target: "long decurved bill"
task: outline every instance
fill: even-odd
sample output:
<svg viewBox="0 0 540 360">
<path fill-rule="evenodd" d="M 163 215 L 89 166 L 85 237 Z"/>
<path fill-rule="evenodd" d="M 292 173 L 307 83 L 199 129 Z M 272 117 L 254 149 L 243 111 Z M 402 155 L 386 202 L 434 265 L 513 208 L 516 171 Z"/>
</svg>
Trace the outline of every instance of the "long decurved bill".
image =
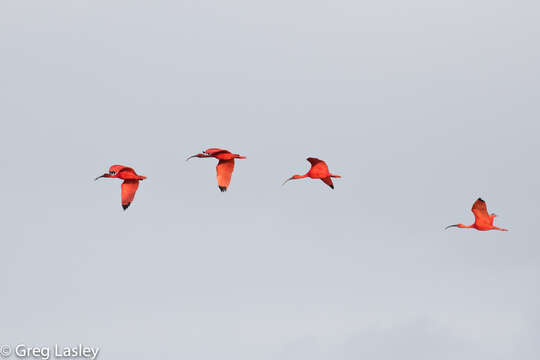
<svg viewBox="0 0 540 360">
<path fill-rule="evenodd" d="M 453 227 L 458 227 L 458 224 L 454 224 L 456 225 L 450 225 L 445 228 L 445 230 L 450 228 Z"/>
<path fill-rule="evenodd" d="M 96 178 L 94 179 L 97 180 L 101 178 L 107 177 L 108 174 L 104 174 L 100 176 L 99 176 Z"/>
<path fill-rule="evenodd" d="M 186 162 L 187 161 L 192 158 L 197 157 L 198 157 L 198 154 L 194 154 L 196 155 L 188 156 L 190 157 L 186 158 Z"/>
<path fill-rule="evenodd" d="M 293 177 L 291 177 L 285 180 L 282 184 L 282 187 L 284 185 L 289 181 L 294 179 L 294 175 Z"/>
</svg>

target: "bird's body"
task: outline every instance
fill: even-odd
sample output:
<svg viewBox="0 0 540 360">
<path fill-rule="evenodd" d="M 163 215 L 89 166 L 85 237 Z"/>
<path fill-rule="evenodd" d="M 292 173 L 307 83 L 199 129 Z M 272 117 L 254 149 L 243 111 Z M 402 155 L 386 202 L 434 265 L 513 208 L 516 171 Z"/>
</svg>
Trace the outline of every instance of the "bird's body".
<svg viewBox="0 0 540 360">
<path fill-rule="evenodd" d="M 96 180 L 100 178 L 116 178 L 124 180 L 121 186 L 121 199 L 122 207 L 125 211 L 127 209 L 133 200 L 139 185 L 139 181 L 147 178 L 137 174 L 134 169 L 126 166 L 120 165 L 114 165 L 109 168 L 109 173 L 106 173 L 100 176 L 95 179 Z"/>
<path fill-rule="evenodd" d="M 314 179 L 320 179 L 326 184 L 334 190 L 334 186 L 331 178 L 340 178 L 340 175 L 332 174 L 329 170 L 327 164 L 323 161 L 316 158 L 310 157 L 306 159 L 311 163 L 311 168 L 306 174 L 302 175 L 294 175 L 288 179 L 282 184 L 284 184 L 290 180 L 300 179 L 308 177 Z"/>
<path fill-rule="evenodd" d="M 446 227 L 446 229 L 451 227 L 466 228 L 473 228 L 480 231 L 496 230 L 503 231 L 509 231 L 506 229 L 500 228 L 493 225 L 494 220 L 496 216 L 495 214 L 488 214 L 487 207 L 485 201 L 480 198 L 478 198 L 473 205 L 471 209 L 475 217 L 475 222 L 471 225 L 457 224 Z"/>
<path fill-rule="evenodd" d="M 194 157 L 203 158 L 207 158 L 212 157 L 218 159 L 219 161 L 216 167 L 217 180 L 218 186 L 221 192 L 225 192 L 229 186 L 234 168 L 235 163 L 235 159 L 243 159 L 247 158 L 238 154 L 233 154 L 227 150 L 216 148 L 211 148 L 206 150 L 201 153 L 189 157 L 185 160 L 188 160 Z"/>
</svg>

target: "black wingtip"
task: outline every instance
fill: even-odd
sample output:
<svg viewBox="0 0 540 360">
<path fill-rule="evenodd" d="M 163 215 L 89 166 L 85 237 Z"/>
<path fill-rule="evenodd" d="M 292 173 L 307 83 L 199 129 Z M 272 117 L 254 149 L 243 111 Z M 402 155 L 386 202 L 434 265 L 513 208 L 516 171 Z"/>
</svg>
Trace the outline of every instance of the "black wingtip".
<svg viewBox="0 0 540 360">
<path fill-rule="evenodd" d="M 328 185 L 333 189 L 334 189 L 334 185 Z"/>
<path fill-rule="evenodd" d="M 221 192 L 226 192 L 227 191 L 227 187 L 222 186 L 218 186 Z"/>
<path fill-rule="evenodd" d="M 131 203 L 127 203 L 129 204 L 122 204 L 122 207 L 124 211 L 129 207 Z"/>
<path fill-rule="evenodd" d="M 485 201 L 483 199 L 479 197 L 477 200 L 478 201 Z"/>
</svg>

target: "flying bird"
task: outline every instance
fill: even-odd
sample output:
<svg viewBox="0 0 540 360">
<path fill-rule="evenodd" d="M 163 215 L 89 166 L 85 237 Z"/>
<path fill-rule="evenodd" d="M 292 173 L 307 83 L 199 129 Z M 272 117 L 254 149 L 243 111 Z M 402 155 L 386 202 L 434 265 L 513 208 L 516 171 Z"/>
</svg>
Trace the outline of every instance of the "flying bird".
<svg viewBox="0 0 540 360">
<path fill-rule="evenodd" d="M 121 186 L 121 201 L 122 207 L 125 211 L 129 207 L 134 198 L 136 192 L 139 185 L 139 181 L 147 178 L 136 174 L 135 170 L 129 167 L 121 165 L 113 165 L 109 168 L 109 172 L 102 175 L 96 178 L 95 180 L 102 178 L 118 178 L 124 180 Z"/>
<path fill-rule="evenodd" d="M 477 230 L 483 231 L 494 230 L 505 231 L 509 231 L 506 229 L 500 228 L 493 225 L 494 218 L 498 215 L 494 214 L 488 214 L 487 207 L 485 201 L 480 198 L 478 198 L 475 202 L 472 207 L 472 211 L 475 217 L 475 223 L 471 225 L 457 224 L 448 226 L 444 229 L 447 229 L 452 227 L 465 228 L 473 228 Z"/>
<path fill-rule="evenodd" d="M 201 153 L 193 155 L 187 158 L 186 161 L 190 159 L 195 157 L 202 158 L 207 158 L 211 157 L 215 158 L 219 160 L 216 168 L 217 176 L 217 180 L 218 186 L 221 192 L 225 192 L 229 186 L 234 168 L 235 163 L 235 159 L 246 159 L 246 157 L 241 155 L 232 153 L 227 150 L 216 148 L 211 148 L 206 150 Z"/>
<path fill-rule="evenodd" d="M 320 179 L 326 184 L 334 190 L 334 186 L 331 178 L 341 178 L 341 176 L 334 174 L 330 173 L 327 164 L 323 161 L 316 158 L 310 157 L 306 159 L 311 163 L 311 168 L 306 174 L 302 175 L 294 175 L 285 181 L 282 185 L 286 183 L 291 180 L 300 179 L 304 178 L 309 177 L 313 179 Z"/>
</svg>

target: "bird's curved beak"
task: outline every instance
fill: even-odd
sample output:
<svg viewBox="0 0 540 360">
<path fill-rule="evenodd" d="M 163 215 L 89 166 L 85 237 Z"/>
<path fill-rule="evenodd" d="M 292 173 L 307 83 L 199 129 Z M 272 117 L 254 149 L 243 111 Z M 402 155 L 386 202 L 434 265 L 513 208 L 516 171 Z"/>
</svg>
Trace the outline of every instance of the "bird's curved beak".
<svg viewBox="0 0 540 360">
<path fill-rule="evenodd" d="M 294 176 L 291 177 L 285 180 L 282 184 L 282 186 L 286 184 L 288 181 L 293 180 Z"/>
<path fill-rule="evenodd" d="M 197 157 L 197 155 L 191 155 L 193 156 L 188 156 L 190 157 L 186 158 L 186 162 L 187 161 L 192 158 Z"/>
<path fill-rule="evenodd" d="M 445 230 L 450 228 L 453 227 L 458 227 L 458 225 L 456 224 L 454 225 L 450 225 L 445 228 Z"/>
<path fill-rule="evenodd" d="M 108 177 L 108 174 L 104 174 L 100 176 L 99 176 L 93 180 L 95 180 L 95 181 L 101 178 Z"/>
</svg>

